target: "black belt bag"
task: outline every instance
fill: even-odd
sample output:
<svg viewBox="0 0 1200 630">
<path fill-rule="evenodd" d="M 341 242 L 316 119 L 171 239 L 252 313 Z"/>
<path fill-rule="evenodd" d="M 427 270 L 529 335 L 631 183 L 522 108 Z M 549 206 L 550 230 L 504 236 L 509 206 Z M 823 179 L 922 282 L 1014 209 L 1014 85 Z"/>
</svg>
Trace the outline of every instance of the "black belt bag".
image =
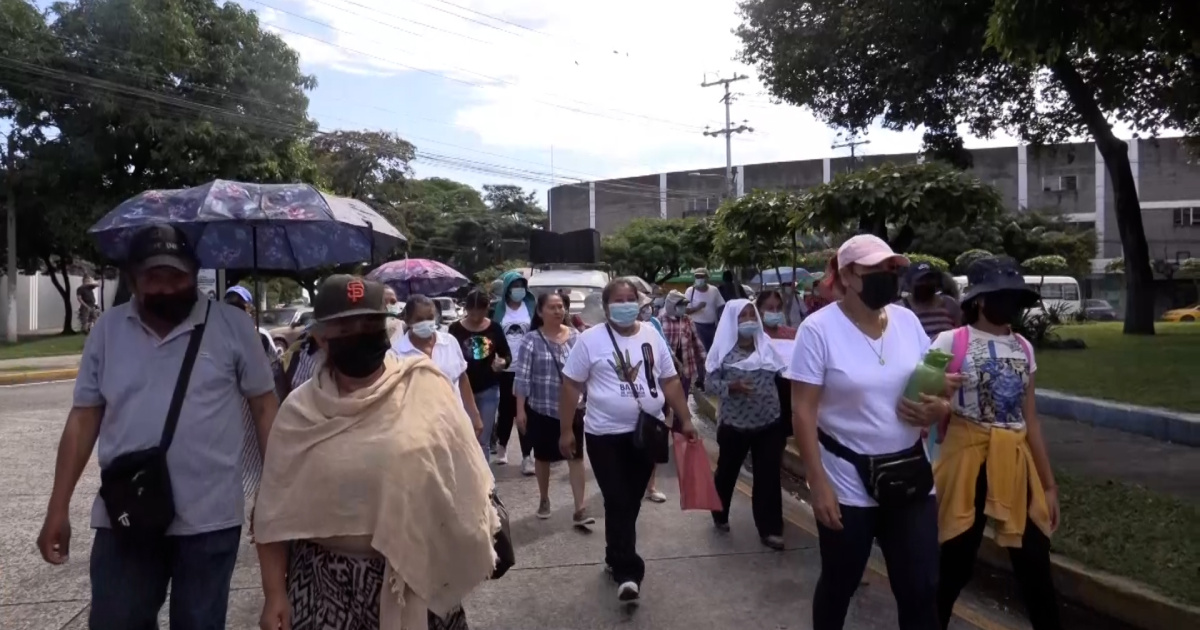
<svg viewBox="0 0 1200 630">
<path fill-rule="evenodd" d="M 109 517 L 111 530 L 119 536 L 131 539 L 163 536 L 176 516 L 171 480 L 166 455 L 171 444 L 192 371 L 208 317 L 206 310 L 205 323 L 195 326 L 192 331 L 170 404 L 162 436 L 158 446 L 120 455 L 101 470 L 101 485 L 99 493 Z"/>
<path fill-rule="evenodd" d="M 891 507 L 905 504 L 929 495 L 934 486 L 932 467 L 926 455 L 922 442 L 918 440 L 914 446 L 903 451 L 881 455 L 865 455 L 854 452 L 818 428 L 818 439 L 821 445 L 833 455 L 854 465 L 869 495 L 882 507 Z"/>
</svg>

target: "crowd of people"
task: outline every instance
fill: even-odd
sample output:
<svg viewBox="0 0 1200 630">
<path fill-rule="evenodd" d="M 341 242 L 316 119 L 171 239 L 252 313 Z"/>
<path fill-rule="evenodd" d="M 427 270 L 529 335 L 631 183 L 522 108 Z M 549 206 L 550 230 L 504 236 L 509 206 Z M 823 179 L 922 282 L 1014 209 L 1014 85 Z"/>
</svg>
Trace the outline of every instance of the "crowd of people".
<svg viewBox="0 0 1200 630">
<path fill-rule="evenodd" d="M 875 543 L 883 552 L 902 630 L 942 630 L 971 575 L 986 522 L 994 521 L 997 542 L 1008 549 L 1034 630 L 1060 628 L 1049 562 L 1049 538 L 1058 524 L 1057 492 L 1034 404 L 1035 352 L 1010 326 L 1037 298 L 1011 259 L 985 258 L 968 269 L 969 287 L 960 299 L 935 268 L 910 262 L 873 235 L 845 241 L 818 286 L 766 288 L 751 299 L 730 277 L 711 287 L 706 269 L 696 269 L 694 287 L 651 297 L 629 279 L 612 280 L 598 296 L 605 324 L 584 328 L 565 293 L 533 293 L 520 273 L 504 274 L 498 301 L 479 288 L 465 296 L 466 317 L 442 331 L 431 298 L 409 295 L 402 313 L 392 289 L 357 276 L 335 275 L 323 280 L 313 300 L 314 323 L 282 356 L 253 328 L 253 302 L 234 286 L 221 301 L 206 300 L 196 290 L 197 262 L 182 232 L 156 225 L 134 236 L 126 269 L 134 298 L 100 317 L 87 341 L 56 463 L 54 487 L 37 545 L 46 561 L 60 565 L 70 552 L 69 503 L 94 448 L 98 451 L 102 485 L 92 507 L 91 630 L 153 629 L 169 591 L 173 630 L 224 628 L 232 572 L 244 531 L 255 542 L 261 568 L 264 630 L 466 629 L 463 600 L 479 583 L 502 574 L 512 546 L 492 467 L 508 465 L 512 433 L 517 431 L 521 472 L 537 479 L 539 520 L 551 518 L 550 467 L 565 460 L 573 503 L 570 527 L 587 529 L 604 519 L 604 566 L 622 603 L 642 597 L 646 568 L 636 543 L 643 503 L 667 500 L 655 483 L 656 467 L 669 461 L 671 431 L 698 440 L 687 400 L 697 390 L 717 398 L 715 487 L 723 509 L 710 513 L 715 529 L 728 533 L 734 488 L 748 457 L 754 474 L 751 510 L 758 537 L 768 549 L 785 549 L 781 465 L 788 437 L 794 437 L 803 460 L 818 532 L 821 566 L 811 613 L 815 630 L 840 630 Z M 944 391 L 906 399 L 904 391 L 914 368 L 932 349 L 951 355 Z M 585 455 L 603 499 L 603 515 L 587 512 Z"/>
</svg>

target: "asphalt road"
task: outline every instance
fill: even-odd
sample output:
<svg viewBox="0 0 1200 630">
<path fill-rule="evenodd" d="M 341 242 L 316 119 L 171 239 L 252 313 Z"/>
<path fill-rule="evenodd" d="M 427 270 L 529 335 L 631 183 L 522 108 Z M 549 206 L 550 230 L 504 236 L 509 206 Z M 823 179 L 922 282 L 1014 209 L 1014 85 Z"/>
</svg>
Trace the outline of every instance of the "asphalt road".
<svg viewBox="0 0 1200 630">
<path fill-rule="evenodd" d="M 729 535 L 715 532 L 708 514 L 679 511 L 673 470 L 663 469 L 658 485 L 672 497 L 665 505 L 646 504 L 639 523 L 639 546 L 649 565 L 641 604 L 633 609 L 618 604 L 613 587 L 603 574 L 603 518 L 588 535 L 570 529 L 571 502 L 565 467 L 556 468 L 552 482 L 553 517 L 545 522 L 534 517 L 538 497 L 533 479 L 521 477 L 515 466 L 497 467 L 498 489 L 510 509 L 519 564 L 502 579 L 482 585 L 465 603 L 471 626 L 478 629 L 528 630 L 621 628 L 665 630 L 798 629 L 811 628 L 811 598 L 818 570 L 815 541 L 803 519 L 803 506 L 789 498 L 785 508 L 789 521 L 786 552 L 774 552 L 761 547 L 751 520 L 748 497 L 736 495 Z M 89 508 L 99 482 L 95 462 L 84 475 L 72 505 L 73 537 L 70 562 L 60 567 L 49 566 L 40 559 L 34 544 L 51 486 L 56 445 L 69 404 L 72 382 L 0 388 L 0 618 L 4 630 L 85 629 L 89 595 L 87 561 L 90 549 Z M 895 609 L 885 576 L 871 569 L 851 605 L 848 630 L 895 629 Z M 233 580 L 228 629 L 255 629 L 261 602 L 256 562 L 252 549 L 244 545 Z M 1029 626 L 1004 606 L 970 594 L 965 596 L 951 629 L 1023 629 Z M 602 517 L 602 504 L 595 484 L 589 480 L 589 506 L 596 517 Z"/>
</svg>

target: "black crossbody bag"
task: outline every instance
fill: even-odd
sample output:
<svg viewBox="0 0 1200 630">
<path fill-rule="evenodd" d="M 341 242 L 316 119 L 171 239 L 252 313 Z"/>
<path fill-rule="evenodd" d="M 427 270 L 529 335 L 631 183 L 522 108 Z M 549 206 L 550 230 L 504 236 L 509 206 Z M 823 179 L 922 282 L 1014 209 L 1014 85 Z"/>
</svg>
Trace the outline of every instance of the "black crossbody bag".
<svg viewBox="0 0 1200 630">
<path fill-rule="evenodd" d="M 818 439 L 820 444 L 833 455 L 854 465 L 869 495 L 882 507 L 892 507 L 902 505 L 929 495 L 934 485 L 933 472 L 922 443 L 919 439 L 914 446 L 896 453 L 869 456 L 856 453 L 822 430 L 818 429 Z"/>
<path fill-rule="evenodd" d="M 634 445 L 652 462 L 658 464 L 668 463 L 670 456 L 670 430 L 664 422 L 644 410 L 636 385 L 636 379 L 628 378 L 628 366 L 618 345 L 611 327 L 606 325 L 614 350 L 614 356 L 620 373 L 619 378 L 627 382 L 638 405 L 639 412 L 633 437 Z M 653 381 L 653 353 L 642 352 L 648 386 Z"/>
<path fill-rule="evenodd" d="M 173 521 L 176 514 L 169 470 L 166 456 L 172 441 L 211 308 L 211 301 L 203 322 L 193 328 L 176 383 L 159 445 L 138 451 L 122 454 L 101 470 L 101 486 L 99 492 L 109 518 L 112 532 L 131 540 L 163 536 Z"/>
</svg>

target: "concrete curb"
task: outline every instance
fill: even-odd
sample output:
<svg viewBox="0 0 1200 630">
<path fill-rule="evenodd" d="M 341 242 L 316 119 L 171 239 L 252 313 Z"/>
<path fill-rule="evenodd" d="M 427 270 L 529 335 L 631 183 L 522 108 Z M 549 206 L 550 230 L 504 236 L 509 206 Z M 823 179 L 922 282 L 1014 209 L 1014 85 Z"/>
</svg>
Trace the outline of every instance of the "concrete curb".
<svg viewBox="0 0 1200 630">
<path fill-rule="evenodd" d="M 76 379 L 78 372 L 78 368 L 62 368 L 56 369 L 43 370 L 24 372 L 0 373 L 0 386 L 51 382 Z"/>
<path fill-rule="evenodd" d="M 1066 599 L 1142 630 L 1177 630 L 1181 628 L 1200 628 L 1200 607 L 1190 606 L 1173 600 L 1136 581 L 1092 569 L 1061 555 L 1051 554 L 1052 576 L 1060 595 Z M 990 526 L 979 551 L 979 560 L 995 568 L 1011 572 L 1008 552 L 993 541 Z M 791 438 L 784 453 L 782 468 L 789 473 L 804 479 L 803 464 Z M 712 419 L 716 419 L 716 405 L 708 396 L 698 393 L 695 397 L 697 411 Z M 806 504 L 802 504 L 805 509 L 812 511 Z"/>
<path fill-rule="evenodd" d="M 1050 390 L 1038 389 L 1036 397 L 1037 408 L 1040 414 L 1073 420 L 1097 426 L 1145 436 L 1158 440 L 1196 447 L 1200 445 L 1200 414 L 1192 414 L 1165 409 L 1087 398 Z"/>
</svg>

